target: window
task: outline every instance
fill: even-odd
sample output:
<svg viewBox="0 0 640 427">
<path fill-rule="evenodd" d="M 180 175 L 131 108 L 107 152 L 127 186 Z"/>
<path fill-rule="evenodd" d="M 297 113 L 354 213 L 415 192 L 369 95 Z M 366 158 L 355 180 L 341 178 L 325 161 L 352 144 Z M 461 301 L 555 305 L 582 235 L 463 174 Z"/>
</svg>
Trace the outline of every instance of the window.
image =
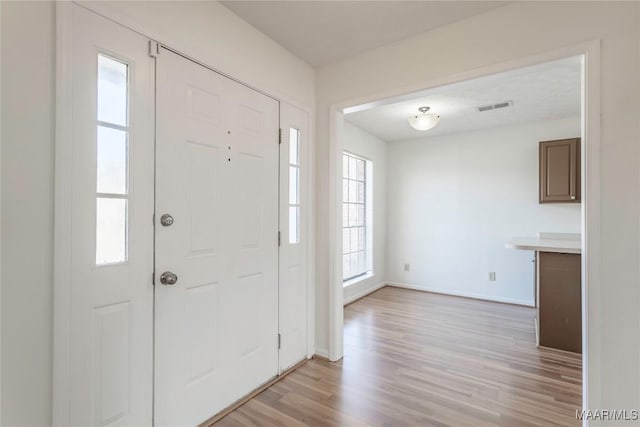
<svg viewBox="0 0 640 427">
<path fill-rule="evenodd" d="M 289 234 L 289 244 L 300 244 L 300 154 L 300 129 L 290 128 L 289 131 Z"/>
<path fill-rule="evenodd" d="M 343 155 L 343 281 L 347 281 L 366 274 L 370 269 L 369 252 L 368 247 L 370 238 L 369 227 L 370 223 L 368 203 L 370 198 L 368 186 L 370 177 L 371 162 L 346 152 Z"/>
<path fill-rule="evenodd" d="M 128 159 L 129 155 L 128 72 L 128 65 L 99 53 L 98 60 L 96 138 L 96 265 L 120 263 L 127 261 L 128 233 Z"/>
</svg>

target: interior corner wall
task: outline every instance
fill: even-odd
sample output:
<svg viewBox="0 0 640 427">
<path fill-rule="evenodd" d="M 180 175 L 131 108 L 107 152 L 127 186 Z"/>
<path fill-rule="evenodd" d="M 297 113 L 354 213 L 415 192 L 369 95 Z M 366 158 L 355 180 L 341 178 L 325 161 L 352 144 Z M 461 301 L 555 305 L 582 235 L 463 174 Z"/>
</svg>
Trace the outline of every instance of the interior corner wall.
<svg viewBox="0 0 640 427">
<path fill-rule="evenodd" d="M 640 169 L 638 114 L 639 102 L 639 27 L 637 2 L 514 2 L 488 12 L 404 40 L 319 69 L 316 78 L 316 174 L 317 208 L 316 221 L 317 347 L 328 347 L 329 310 L 326 306 L 330 286 L 329 267 L 329 214 L 333 202 L 329 197 L 330 110 L 332 105 L 340 105 L 349 100 L 368 100 L 372 95 L 415 90 L 423 84 L 481 68 L 513 61 L 600 39 L 601 136 L 600 169 L 600 271 L 602 294 L 590 296 L 599 304 L 599 317 L 593 320 L 590 331 L 597 338 L 591 342 L 600 358 L 600 367 L 597 371 L 589 367 L 589 403 L 593 408 L 635 408 L 640 403 L 640 336 L 637 332 L 640 321 L 640 243 L 636 237 L 640 234 L 640 193 L 637 189 Z"/>
<path fill-rule="evenodd" d="M 535 236 L 540 232 L 581 233 L 581 205 L 575 203 L 539 204 L 539 141 L 581 137 L 581 117 L 569 118 L 501 127 L 388 143 L 388 237 L 387 278 L 389 282 L 441 293 L 534 306 L 534 285 L 533 252 L 509 249 L 504 246 L 509 239 L 519 236 Z M 489 272 L 496 272 L 496 281 L 488 281 Z M 404 270 L 405 263 L 410 265 L 409 271 Z"/>
<path fill-rule="evenodd" d="M 52 424 L 53 262 L 55 75 L 55 1 L 11 2 L 2 1 L 1 6 L 2 106 L 1 189 L 2 269 L 1 332 L 1 426 L 46 426 Z M 256 88 L 309 111 L 312 117 L 315 104 L 315 73 L 312 68 L 218 3 L 197 1 L 168 1 L 164 2 L 99 2 L 91 5 L 125 24 L 136 24 L 153 32 L 169 45 Z"/>
<path fill-rule="evenodd" d="M 1 198 L 2 260 L 1 341 L 1 389 L 2 401 L 0 426 L 43 426 L 51 424 L 52 355 L 53 193 L 54 105 L 54 53 L 55 39 L 54 4 L 49 2 L 0 2 L 1 12 L 2 97 Z"/>
<path fill-rule="evenodd" d="M 380 139 L 345 120 L 343 130 L 343 142 L 344 150 L 362 157 L 372 162 L 372 209 L 373 233 L 372 258 L 372 276 L 347 286 L 344 289 L 344 302 L 348 303 L 365 295 L 383 286 L 386 281 L 386 255 L 387 239 L 386 232 L 387 192 L 386 188 L 387 182 L 387 143 Z"/>
</svg>

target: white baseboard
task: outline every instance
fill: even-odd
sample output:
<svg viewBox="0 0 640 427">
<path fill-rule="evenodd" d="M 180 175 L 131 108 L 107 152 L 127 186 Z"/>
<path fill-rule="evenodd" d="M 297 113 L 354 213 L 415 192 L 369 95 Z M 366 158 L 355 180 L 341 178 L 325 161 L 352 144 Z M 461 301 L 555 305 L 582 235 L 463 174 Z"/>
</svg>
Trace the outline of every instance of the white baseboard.
<svg viewBox="0 0 640 427">
<path fill-rule="evenodd" d="M 533 303 L 529 301 L 507 298 L 488 296 L 484 295 L 439 288 L 396 282 L 387 282 L 386 284 L 389 286 L 407 289 L 429 292 L 440 294 L 463 297 L 488 301 L 534 307 Z"/>
<path fill-rule="evenodd" d="M 327 349 L 323 349 L 317 348 L 316 347 L 314 355 L 316 355 L 326 359 L 329 359 L 329 353 Z"/>
<path fill-rule="evenodd" d="M 344 299 L 343 305 L 346 305 L 378 290 L 387 285 L 386 281 L 370 286 L 369 286 L 354 294 Z"/>
</svg>

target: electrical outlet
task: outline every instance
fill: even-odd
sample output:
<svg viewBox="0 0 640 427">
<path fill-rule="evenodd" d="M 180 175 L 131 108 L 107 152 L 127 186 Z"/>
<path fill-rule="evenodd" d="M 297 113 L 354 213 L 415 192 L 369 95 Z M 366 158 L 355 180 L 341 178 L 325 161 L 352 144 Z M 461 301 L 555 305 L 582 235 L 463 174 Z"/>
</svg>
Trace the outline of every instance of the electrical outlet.
<svg viewBox="0 0 640 427">
<path fill-rule="evenodd" d="M 496 273 L 494 272 L 489 272 L 489 281 L 496 281 Z"/>
<path fill-rule="evenodd" d="M 409 272 L 410 270 L 410 264 L 406 263 L 408 264 L 404 264 L 404 271 Z"/>
</svg>

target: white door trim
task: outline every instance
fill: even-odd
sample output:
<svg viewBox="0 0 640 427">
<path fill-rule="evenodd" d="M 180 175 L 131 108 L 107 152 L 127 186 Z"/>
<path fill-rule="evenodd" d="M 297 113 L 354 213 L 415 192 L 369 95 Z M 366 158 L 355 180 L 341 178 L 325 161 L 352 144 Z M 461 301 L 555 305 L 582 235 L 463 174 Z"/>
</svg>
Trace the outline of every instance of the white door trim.
<svg viewBox="0 0 640 427">
<path fill-rule="evenodd" d="M 1 309 L 2 293 L 1 274 L 2 269 L 1 256 L 1 248 L 0 251 L 0 320 L 1 318 Z M 0 103 L 0 151 L 1 153 L 2 141 L 1 133 L 2 125 L 2 114 L 1 101 Z M 1 359 L 2 350 L 1 339 L 0 342 L 0 384 L 2 384 L 2 357 Z M 0 422 L 2 419 L 2 394 L 0 389 Z M 2 56 L 0 52 L 0 82 L 2 81 L 1 77 L 2 63 Z M 0 224 L 1 222 L 1 205 L 2 207 L 1 198 L 1 190 L 0 193 Z M 0 84 L 0 101 L 2 98 L 1 94 L 2 92 L 1 82 Z M 1 229 L 0 232 L 0 249 L 2 240 L 1 235 Z M 0 23 L 1 21 L 1 7 L 0 9 Z M 1 34 L 0 36 L 0 46 L 1 44 Z M 1 175 L 1 165 L 0 167 L 0 177 Z M 1 330 L 1 320 L 0 322 L 0 332 Z M 1 178 L 0 180 L 0 189 L 1 187 Z M 0 166 L 1 164 L 1 157 L 0 159 Z"/>
<path fill-rule="evenodd" d="M 366 105 L 373 106 L 380 104 L 382 100 L 515 69 L 573 56 L 584 55 L 583 103 L 582 126 L 584 148 L 582 152 L 582 184 L 584 189 L 582 208 L 582 267 L 583 365 L 583 408 L 596 408 L 601 406 L 600 384 L 601 360 L 601 319 L 600 310 L 602 289 L 600 259 L 600 165 L 600 39 L 502 63 L 471 70 L 410 86 L 406 86 L 330 105 L 329 152 L 329 201 L 332 205 L 329 216 L 329 276 L 331 281 L 329 288 L 329 357 L 333 362 L 343 357 L 343 301 L 341 223 L 340 225 L 342 193 L 340 179 L 343 146 L 342 131 L 344 120 L 343 111 L 347 108 Z"/>
<path fill-rule="evenodd" d="M 72 63 L 72 2 L 56 2 L 56 82 L 54 184 L 54 306 L 53 339 L 54 343 L 53 354 L 53 397 L 52 408 L 53 414 L 52 425 L 57 426 L 68 426 L 70 422 L 70 395 L 69 382 L 70 372 L 69 359 L 70 331 L 71 259 L 71 235 L 72 181 L 72 81 L 71 77 Z"/>
<path fill-rule="evenodd" d="M 71 254 L 70 238 L 71 226 L 72 114 L 72 43 L 73 39 L 72 10 L 74 3 L 82 7 L 155 41 L 162 41 L 163 46 L 237 82 L 253 89 L 279 101 L 285 102 L 306 112 L 309 117 L 309 145 L 313 148 L 315 135 L 314 106 L 304 106 L 286 96 L 255 88 L 181 52 L 189 49 L 171 49 L 172 43 L 164 35 L 156 34 L 125 15 L 119 13 L 105 2 L 70 2 L 58 1 L 56 5 L 56 74 L 54 172 L 54 269 L 53 285 L 54 293 L 53 310 L 53 369 L 52 426 L 69 426 L 69 378 L 70 310 Z M 309 177 L 305 190 L 308 194 L 307 245 L 307 267 L 308 287 L 307 316 L 308 334 L 307 357 L 310 358 L 315 352 L 315 222 L 314 206 L 315 196 L 313 190 L 315 183 L 315 150 L 310 148 L 307 152 L 307 161 Z"/>
</svg>

